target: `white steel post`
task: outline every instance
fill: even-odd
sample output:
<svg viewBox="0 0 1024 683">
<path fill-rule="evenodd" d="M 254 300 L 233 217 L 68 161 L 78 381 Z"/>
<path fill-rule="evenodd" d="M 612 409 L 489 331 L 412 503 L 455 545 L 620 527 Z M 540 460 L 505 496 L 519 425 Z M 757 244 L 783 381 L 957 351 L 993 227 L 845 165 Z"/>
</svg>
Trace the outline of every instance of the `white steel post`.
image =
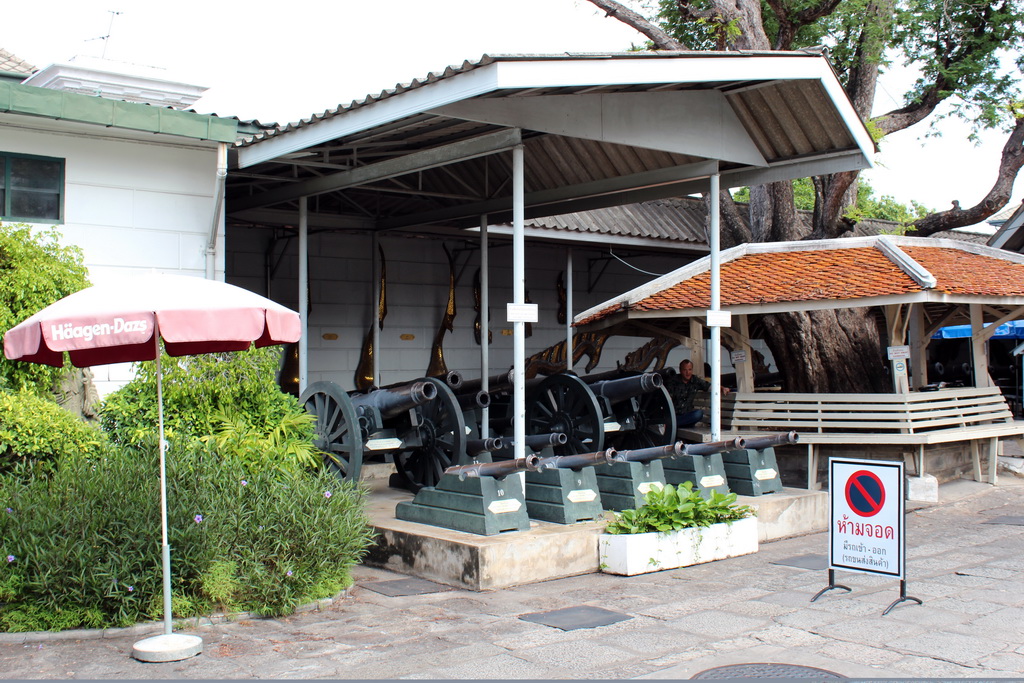
<svg viewBox="0 0 1024 683">
<path fill-rule="evenodd" d="M 379 241 L 378 234 L 374 231 L 371 238 L 372 288 L 371 311 L 372 339 L 372 370 L 374 386 L 379 386 L 381 381 L 380 374 L 380 345 L 379 304 L 381 288 L 380 281 L 381 264 L 378 257 L 379 249 Z"/>
<path fill-rule="evenodd" d="M 480 244 L 481 253 L 480 306 L 481 342 L 481 390 L 485 392 L 489 391 L 489 281 L 488 225 L 488 216 L 484 213 L 480 218 L 481 237 Z M 483 407 L 482 412 L 480 438 L 489 438 L 489 407 Z"/>
<path fill-rule="evenodd" d="M 710 280 L 710 310 L 716 314 L 720 310 L 720 245 L 719 241 L 720 229 L 720 197 L 720 175 L 715 173 L 710 176 L 710 232 L 709 239 L 711 267 Z M 711 441 L 721 441 L 721 361 L 720 357 L 721 329 L 717 320 L 710 327 L 711 402 Z"/>
<path fill-rule="evenodd" d="M 303 392 L 308 384 L 308 225 L 308 198 L 304 196 L 299 199 L 299 222 L 298 235 L 299 239 L 298 252 L 298 304 L 300 319 L 301 336 L 298 343 L 299 355 L 299 393 Z"/>
<path fill-rule="evenodd" d="M 565 279 L 566 299 L 566 370 L 570 372 L 573 368 L 573 332 L 572 328 L 573 320 L 573 248 L 568 246 L 566 254 L 566 275 Z"/>
<path fill-rule="evenodd" d="M 512 211 L 513 215 L 513 304 L 525 304 L 525 246 L 524 223 L 524 149 L 522 145 L 517 145 L 512 149 L 513 173 Z M 519 459 L 526 458 L 525 441 L 525 322 L 515 321 L 513 325 L 514 382 L 513 391 L 514 423 L 514 458 Z"/>
</svg>

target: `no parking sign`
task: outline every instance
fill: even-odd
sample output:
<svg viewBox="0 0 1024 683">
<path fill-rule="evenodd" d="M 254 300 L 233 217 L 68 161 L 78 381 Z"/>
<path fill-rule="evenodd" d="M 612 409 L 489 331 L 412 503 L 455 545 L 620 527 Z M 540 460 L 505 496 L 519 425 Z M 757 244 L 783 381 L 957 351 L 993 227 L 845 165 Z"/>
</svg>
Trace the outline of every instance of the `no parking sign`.
<svg viewBox="0 0 1024 683">
<path fill-rule="evenodd" d="M 829 480 L 831 514 L 830 527 L 830 568 L 887 575 L 905 579 L 905 547 L 904 543 L 905 515 L 903 463 L 871 460 L 831 459 Z"/>
</svg>

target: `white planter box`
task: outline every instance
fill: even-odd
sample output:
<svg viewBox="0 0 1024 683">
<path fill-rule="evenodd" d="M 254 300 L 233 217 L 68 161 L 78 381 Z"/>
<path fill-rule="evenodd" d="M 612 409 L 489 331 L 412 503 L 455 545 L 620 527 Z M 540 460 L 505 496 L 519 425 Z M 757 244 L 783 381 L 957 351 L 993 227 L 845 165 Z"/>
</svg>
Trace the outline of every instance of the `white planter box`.
<svg viewBox="0 0 1024 683">
<path fill-rule="evenodd" d="M 599 535 L 599 554 L 601 571 L 621 575 L 633 575 L 703 563 L 758 552 L 758 535 L 757 518 L 750 517 L 727 524 L 723 523 L 704 528 L 692 528 L 669 532 L 655 532 L 640 534 Z"/>
</svg>

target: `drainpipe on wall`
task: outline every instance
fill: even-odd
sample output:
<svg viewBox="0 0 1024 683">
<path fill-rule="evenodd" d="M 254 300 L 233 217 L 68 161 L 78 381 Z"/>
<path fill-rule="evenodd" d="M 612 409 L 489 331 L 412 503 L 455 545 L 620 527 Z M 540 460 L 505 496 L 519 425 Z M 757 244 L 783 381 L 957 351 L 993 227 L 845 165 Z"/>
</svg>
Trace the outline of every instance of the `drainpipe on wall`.
<svg viewBox="0 0 1024 683">
<path fill-rule="evenodd" d="M 206 279 L 216 280 L 217 240 L 220 229 L 224 224 L 223 210 L 227 172 L 228 143 L 218 142 L 214 203 L 210 233 L 206 248 Z"/>
</svg>

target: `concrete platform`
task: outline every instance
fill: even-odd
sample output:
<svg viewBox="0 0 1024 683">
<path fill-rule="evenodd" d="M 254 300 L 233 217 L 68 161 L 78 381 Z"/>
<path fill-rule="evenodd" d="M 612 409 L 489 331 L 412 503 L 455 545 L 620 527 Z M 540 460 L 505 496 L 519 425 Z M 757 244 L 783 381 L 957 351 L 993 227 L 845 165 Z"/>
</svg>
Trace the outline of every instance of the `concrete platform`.
<svg viewBox="0 0 1024 683">
<path fill-rule="evenodd" d="M 363 560 L 363 564 L 474 591 L 487 591 L 599 571 L 598 538 L 607 521 L 584 522 L 568 525 L 531 520 L 529 531 L 507 532 L 491 536 L 473 534 L 396 519 L 395 508 L 398 502 L 412 500 L 412 493 L 387 487 L 390 465 L 365 465 L 363 478 L 370 491 L 367 508 L 371 522 L 379 534 L 378 543 Z M 827 492 L 785 488 L 782 493 L 757 497 L 739 496 L 738 502 L 758 509 L 759 542 L 763 542 L 822 531 L 827 525 L 828 497 Z"/>
</svg>

